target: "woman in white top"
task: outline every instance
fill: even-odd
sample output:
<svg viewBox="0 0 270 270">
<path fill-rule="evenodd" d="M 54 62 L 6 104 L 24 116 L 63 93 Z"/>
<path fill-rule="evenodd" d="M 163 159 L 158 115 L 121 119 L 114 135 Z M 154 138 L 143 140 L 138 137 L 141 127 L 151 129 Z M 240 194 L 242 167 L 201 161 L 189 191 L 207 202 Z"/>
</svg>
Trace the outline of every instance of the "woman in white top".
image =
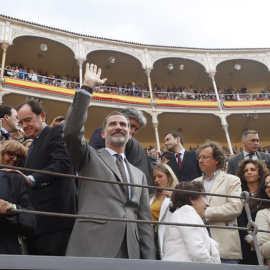
<svg viewBox="0 0 270 270">
<path fill-rule="evenodd" d="M 218 243 L 210 238 L 206 228 L 201 227 L 179 226 L 172 226 L 168 225 L 165 231 L 163 249 L 163 260 L 172 261 L 190 262 L 211 263 L 220 263 L 220 258 L 218 250 Z M 170 222 L 177 223 L 182 223 L 204 225 L 202 218 L 204 217 L 205 209 L 209 206 L 203 195 L 183 192 L 178 190 L 187 190 L 191 191 L 204 192 L 203 182 L 193 181 L 195 182 L 180 182 L 174 189 L 178 189 L 173 192 L 171 199 L 173 204 L 172 210 L 176 209 L 171 217 Z"/>
<path fill-rule="evenodd" d="M 259 231 L 260 230 L 270 231 L 270 203 L 268 202 L 262 202 L 262 206 L 259 208 L 263 209 L 259 211 L 258 212 L 256 216 L 255 222 L 258 227 Z M 260 252 L 263 258 L 264 264 L 266 265 L 270 265 L 270 233 L 264 232 L 258 232 L 257 234 L 257 238 Z M 270 199 L 270 173 L 267 173 L 264 177 L 262 182 L 260 186 L 260 198 L 266 199 Z M 265 191 L 261 190 L 265 188 Z"/>
<path fill-rule="evenodd" d="M 154 196 L 153 194 L 150 199 L 150 204 L 152 219 L 153 221 L 157 221 L 168 222 L 172 214 L 169 210 L 170 197 L 171 193 L 170 191 L 162 190 L 155 190 Z M 171 168 L 167 165 L 162 163 L 157 165 L 153 169 L 152 176 L 154 185 L 158 187 L 173 188 L 177 185 L 178 181 L 177 178 Z M 158 259 L 162 258 L 163 237 L 166 225 L 160 225 L 156 226 L 154 225 L 155 240 L 156 248 L 156 258 Z"/>
</svg>

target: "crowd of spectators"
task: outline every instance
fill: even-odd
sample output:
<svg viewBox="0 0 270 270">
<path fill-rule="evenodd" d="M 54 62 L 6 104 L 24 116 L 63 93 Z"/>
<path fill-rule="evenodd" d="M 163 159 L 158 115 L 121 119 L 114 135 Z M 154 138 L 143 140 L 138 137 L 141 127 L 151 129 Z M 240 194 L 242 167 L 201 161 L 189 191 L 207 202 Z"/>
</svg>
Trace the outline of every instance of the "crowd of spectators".
<svg viewBox="0 0 270 270">
<path fill-rule="evenodd" d="M 161 146 L 161 151 L 157 151 L 151 144 L 150 146 L 145 148 L 145 152 L 146 150 L 148 157 L 149 155 L 149 159 L 153 161 L 154 160 L 155 162 L 160 159 L 161 155 L 165 152 L 167 151 L 162 147 Z M 228 148 L 229 147 L 223 146 L 222 146 L 224 152 L 226 156 L 226 159 L 229 159 L 230 157 L 238 154 L 242 152 L 243 150 L 243 148 L 242 147 L 238 147 L 236 146 L 232 148 L 233 152 L 233 154 L 232 156 Z M 258 147 L 258 151 L 261 152 L 265 153 L 270 154 L 270 146 L 261 146 L 263 147 Z M 192 151 L 197 151 L 199 148 L 199 146 L 195 147 L 191 147 L 191 146 L 187 148 L 187 150 Z"/>
<path fill-rule="evenodd" d="M 34 70 L 20 64 L 13 63 L 5 67 L 4 76 L 37 82 L 70 89 L 77 89 L 79 84 L 79 77 L 72 76 L 68 74 L 64 75 L 57 74 L 49 75 L 47 71 L 43 73 L 42 69 Z M 192 100 L 215 101 L 217 100 L 213 87 L 203 88 L 198 88 L 191 85 L 187 87 L 183 85 L 178 86 L 174 85 L 166 87 L 154 84 L 152 89 L 154 98 L 168 100 Z M 121 83 L 115 81 L 111 82 L 107 82 L 102 86 L 98 87 L 93 91 L 100 93 L 115 94 L 119 95 L 143 97 L 148 98 L 150 97 L 149 88 L 147 83 L 136 86 L 135 82 Z M 270 86 L 266 86 L 260 93 L 250 93 L 245 86 L 240 87 L 235 89 L 231 87 L 217 88 L 221 102 L 222 101 L 231 101 L 266 100 L 270 99 Z"/>
<path fill-rule="evenodd" d="M 4 72 L 4 76 L 7 76 L 24 80 L 28 80 L 33 82 L 37 82 L 50 85 L 63 87 L 64 88 L 73 89 L 77 89 L 78 87 L 79 78 L 77 77 L 72 76 L 68 74 L 66 75 L 55 74 L 51 76 L 52 75 L 49 75 L 47 71 L 43 72 L 40 68 L 36 72 L 35 69 L 31 69 L 21 64 L 16 65 L 15 63 L 14 63 L 7 66 L 6 67 Z"/>
</svg>

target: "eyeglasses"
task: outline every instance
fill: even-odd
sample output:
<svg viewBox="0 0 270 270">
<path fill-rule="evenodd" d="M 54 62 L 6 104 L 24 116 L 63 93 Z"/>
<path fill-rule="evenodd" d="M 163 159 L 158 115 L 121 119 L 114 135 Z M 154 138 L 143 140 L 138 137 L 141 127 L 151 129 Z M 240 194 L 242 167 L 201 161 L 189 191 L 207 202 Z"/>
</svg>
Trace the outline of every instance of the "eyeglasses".
<svg viewBox="0 0 270 270">
<path fill-rule="evenodd" d="M 5 152 L 10 158 L 14 158 L 16 155 L 17 159 L 22 160 L 24 159 L 24 156 L 21 154 L 16 154 L 15 152 L 11 151 L 7 151 Z"/>
<path fill-rule="evenodd" d="M 267 189 L 270 183 L 270 182 L 267 182 L 263 185 L 264 189 Z"/>
<path fill-rule="evenodd" d="M 197 156 L 197 160 L 203 159 L 201 160 L 206 160 L 212 156 Z"/>
</svg>

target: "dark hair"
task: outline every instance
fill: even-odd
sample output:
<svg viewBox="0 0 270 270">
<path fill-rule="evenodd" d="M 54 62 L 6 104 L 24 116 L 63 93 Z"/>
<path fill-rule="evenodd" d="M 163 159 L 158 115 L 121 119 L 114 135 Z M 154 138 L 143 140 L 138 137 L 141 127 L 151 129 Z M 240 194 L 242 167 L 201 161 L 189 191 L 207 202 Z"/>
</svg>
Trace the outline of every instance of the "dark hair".
<svg viewBox="0 0 270 270">
<path fill-rule="evenodd" d="M 258 178 L 259 184 L 258 191 L 257 195 L 254 196 L 259 199 L 262 194 L 263 196 L 265 192 L 263 188 L 264 181 L 265 177 L 264 176 L 269 172 L 268 169 L 263 161 L 259 160 L 254 160 L 248 159 L 240 162 L 238 170 L 236 175 L 240 178 L 242 186 L 242 190 L 244 191 L 248 191 L 248 185 L 246 181 L 244 176 L 245 172 L 244 171 L 247 164 L 254 164 L 257 169 L 258 169 L 259 175 L 259 180 Z M 250 200 L 249 204 L 250 210 L 252 213 L 256 213 L 258 211 L 260 206 L 263 206 L 261 201 L 254 200 Z M 265 196 L 267 197 L 266 193 Z"/>
<path fill-rule="evenodd" d="M 226 157 L 225 159 L 225 154 L 223 150 L 221 145 L 219 143 L 212 141 L 206 141 L 197 151 L 197 156 L 199 156 L 199 154 L 201 151 L 202 150 L 209 147 L 212 148 L 212 153 L 213 157 L 217 162 L 218 160 L 217 167 L 218 169 L 222 169 L 223 170 L 225 165 Z"/>
<path fill-rule="evenodd" d="M 269 175 L 270 177 L 270 172 L 269 172 L 265 174 L 262 179 L 259 186 L 259 192 L 257 196 L 259 198 L 270 200 L 270 199 L 266 193 L 265 190 L 264 186 L 265 180 Z M 257 202 L 257 211 L 261 210 L 262 209 L 269 208 L 270 206 L 270 202 L 266 202 L 260 201 L 262 202 Z"/>
<path fill-rule="evenodd" d="M 175 138 L 179 137 L 180 138 L 180 142 L 183 146 L 184 145 L 183 142 L 183 137 L 180 133 L 176 132 L 172 132 L 165 134 L 164 138 L 165 137 L 169 134 L 170 134 Z"/>
<path fill-rule="evenodd" d="M 205 190 L 202 182 L 200 181 L 194 181 L 190 182 L 180 182 L 180 183 L 176 185 L 175 190 L 172 194 L 171 200 L 173 205 L 170 209 L 172 212 L 181 207 L 185 205 L 192 205 L 191 200 L 195 200 L 201 196 L 203 195 L 199 194 L 189 193 L 184 192 L 185 190 L 189 191 L 204 192 Z M 178 190 L 180 189 L 181 191 Z"/>
<path fill-rule="evenodd" d="M 41 103 L 33 99 L 30 99 L 18 105 L 17 110 L 18 111 L 25 105 L 29 105 L 33 113 L 37 115 L 40 115 L 42 111 L 46 113 L 45 109 L 44 108 Z"/>
<path fill-rule="evenodd" d="M 258 132 L 254 130 L 245 130 L 247 131 L 243 132 L 242 136 L 242 140 L 245 140 L 249 134 L 258 134 Z"/>
<path fill-rule="evenodd" d="M 264 176 L 268 171 L 268 169 L 264 162 L 260 160 L 256 160 L 248 159 L 240 162 L 236 175 L 241 179 L 242 185 L 244 184 L 247 185 L 246 180 L 245 182 L 244 174 L 245 174 L 244 170 L 247 164 L 254 164 L 257 169 L 258 167 L 259 175 L 259 184 L 261 183 L 262 179 Z"/>
<path fill-rule="evenodd" d="M 7 106 L 1 105 L 0 108 L 0 118 L 4 118 L 5 115 L 11 116 L 12 112 L 11 114 L 12 107 L 11 106 Z"/>
<path fill-rule="evenodd" d="M 113 112 L 106 116 L 103 122 L 102 129 L 103 130 L 104 130 L 107 124 L 107 122 L 108 118 L 115 115 L 119 115 L 124 117 L 127 121 L 129 130 L 130 128 L 130 124 L 129 120 L 126 115 L 125 115 L 122 113 L 118 111 L 113 111 Z"/>
<path fill-rule="evenodd" d="M 163 157 L 169 160 L 172 160 L 170 159 L 174 158 L 174 153 L 169 151 L 166 151 L 162 153 L 160 157 L 162 160 Z"/>
</svg>

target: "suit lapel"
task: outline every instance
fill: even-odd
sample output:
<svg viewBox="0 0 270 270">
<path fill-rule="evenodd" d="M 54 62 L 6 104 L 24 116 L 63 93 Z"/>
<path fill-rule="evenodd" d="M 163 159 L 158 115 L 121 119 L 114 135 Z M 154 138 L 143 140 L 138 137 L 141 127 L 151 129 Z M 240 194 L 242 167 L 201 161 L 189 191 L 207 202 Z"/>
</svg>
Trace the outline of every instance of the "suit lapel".
<svg viewBox="0 0 270 270">
<path fill-rule="evenodd" d="M 214 181 L 214 183 L 211 189 L 210 193 L 215 193 L 217 189 L 224 180 L 224 172 L 223 174 L 221 170 L 216 177 Z M 209 196 L 209 202 L 211 201 L 212 197 L 213 196 Z"/>
<path fill-rule="evenodd" d="M 104 148 L 101 149 L 97 151 L 97 152 L 99 156 L 104 162 L 113 172 L 117 177 L 117 181 L 122 181 L 122 179 L 118 168 L 116 164 L 116 162 L 108 151 Z"/>
<path fill-rule="evenodd" d="M 45 127 L 44 128 L 41 133 L 38 137 L 35 142 L 35 144 L 31 152 L 29 157 L 27 157 L 26 162 L 24 166 L 24 167 L 28 167 L 28 166 L 31 162 L 34 157 L 38 151 L 44 140 L 50 128 L 47 126 Z"/>
</svg>

